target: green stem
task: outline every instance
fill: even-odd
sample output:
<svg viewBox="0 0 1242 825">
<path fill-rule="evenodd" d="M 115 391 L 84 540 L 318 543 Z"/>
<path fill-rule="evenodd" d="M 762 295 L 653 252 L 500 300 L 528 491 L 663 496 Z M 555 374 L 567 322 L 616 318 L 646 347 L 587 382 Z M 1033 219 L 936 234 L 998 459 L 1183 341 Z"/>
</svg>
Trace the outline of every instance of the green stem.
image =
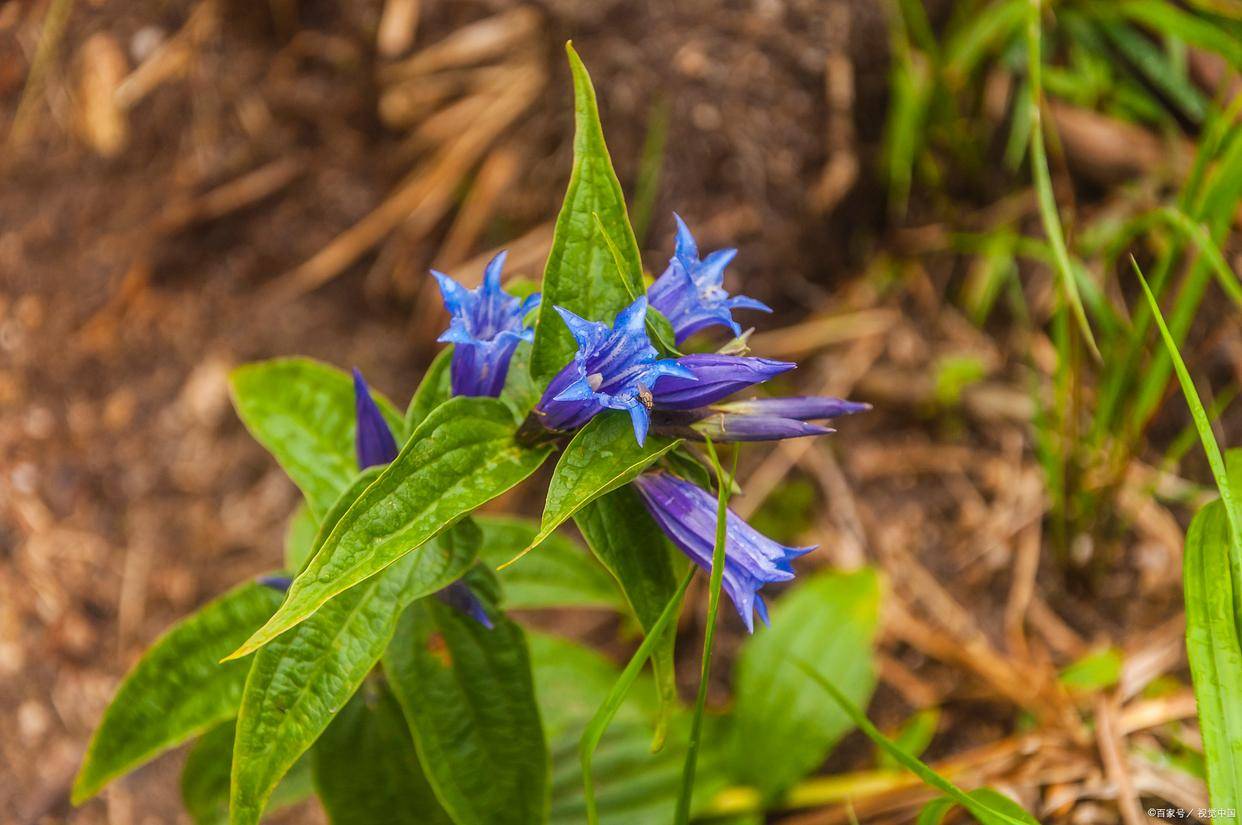
<svg viewBox="0 0 1242 825">
<path fill-rule="evenodd" d="M 608 696 L 582 734 L 579 747 L 587 812 L 587 820 L 590 825 L 598 825 L 599 819 L 595 797 L 591 766 L 594 753 L 608 726 L 620 708 L 626 696 L 653 650 L 678 612 L 685 594 L 697 568 L 691 565 L 676 591 L 646 635 L 643 641 L 614 685 Z"/>
<path fill-rule="evenodd" d="M 708 689 L 716 623 L 722 587 L 725 558 L 727 523 L 727 504 L 732 485 L 732 478 L 727 479 L 712 442 L 709 437 L 705 442 L 705 446 L 716 472 L 718 485 L 718 511 L 709 588 L 709 600 L 701 665 L 700 678 L 675 818 L 675 825 L 686 825 L 689 820 L 698 755 L 702 736 L 702 723 Z"/>
</svg>

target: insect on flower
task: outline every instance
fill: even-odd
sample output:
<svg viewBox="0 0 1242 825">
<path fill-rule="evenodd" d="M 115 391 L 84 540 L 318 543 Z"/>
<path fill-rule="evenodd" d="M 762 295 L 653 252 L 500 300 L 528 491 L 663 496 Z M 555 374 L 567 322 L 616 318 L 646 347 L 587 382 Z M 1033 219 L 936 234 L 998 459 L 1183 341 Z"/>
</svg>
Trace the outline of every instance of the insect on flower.
<svg viewBox="0 0 1242 825">
<path fill-rule="evenodd" d="M 569 430 L 580 427 L 604 409 L 626 410 L 630 414 L 636 439 L 640 445 L 644 443 L 650 420 L 650 411 L 659 380 L 667 376 L 675 376 L 691 381 L 696 381 L 694 374 L 675 359 L 661 359 L 648 336 L 645 323 L 648 304 L 646 297 L 641 297 L 617 314 L 612 326 L 587 320 L 561 307 L 556 307 L 578 345 L 578 350 L 571 361 L 552 379 L 535 410 L 544 427 L 551 430 Z"/>
</svg>

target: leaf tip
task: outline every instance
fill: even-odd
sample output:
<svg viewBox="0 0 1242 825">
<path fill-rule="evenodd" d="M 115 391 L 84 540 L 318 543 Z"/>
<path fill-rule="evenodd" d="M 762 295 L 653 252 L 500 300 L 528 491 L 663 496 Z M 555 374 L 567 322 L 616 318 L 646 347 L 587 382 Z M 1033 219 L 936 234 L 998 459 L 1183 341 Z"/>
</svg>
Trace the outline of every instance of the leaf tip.
<svg viewBox="0 0 1242 825">
<path fill-rule="evenodd" d="M 503 570 L 511 566 L 520 560 L 538 546 L 546 536 L 539 535 L 525 548 L 509 560 L 497 566 L 496 571 Z"/>
<path fill-rule="evenodd" d="M 92 798 L 98 790 L 96 783 L 87 779 L 88 775 L 86 769 L 89 763 L 84 761 L 75 778 L 70 794 L 70 802 L 72 806 L 77 807 Z"/>
</svg>

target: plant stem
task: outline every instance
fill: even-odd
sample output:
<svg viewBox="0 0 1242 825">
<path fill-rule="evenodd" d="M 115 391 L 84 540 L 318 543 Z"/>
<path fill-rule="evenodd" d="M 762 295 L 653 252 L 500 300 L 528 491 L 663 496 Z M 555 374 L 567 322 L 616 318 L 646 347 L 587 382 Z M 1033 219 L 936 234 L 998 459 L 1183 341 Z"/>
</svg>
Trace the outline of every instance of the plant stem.
<svg viewBox="0 0 1242 825">
<path fill-rule="evenodd" d="M 732 478 L 727 479 L 711 439 L 707 438 L 705 442 L 706 449 L 716 471 L 718 484 L 718 507 L 716 532 L 709 587 L 709 600 L 701 662 L 700 679 L 676 812 L 674 825 L 686 825 L 689 820 L 698 755 L 701 743 L 703 717 L 708 689 L 715 630 L 723 579 L 727 526 L 727 506 L 732 484 Z"/>
</svg>

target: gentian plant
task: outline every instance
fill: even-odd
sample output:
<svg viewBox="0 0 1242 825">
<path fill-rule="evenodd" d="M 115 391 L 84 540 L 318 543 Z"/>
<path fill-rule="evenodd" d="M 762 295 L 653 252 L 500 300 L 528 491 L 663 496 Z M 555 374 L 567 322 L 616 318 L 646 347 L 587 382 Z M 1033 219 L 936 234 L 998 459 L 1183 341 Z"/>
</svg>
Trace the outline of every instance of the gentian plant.
<svg viewBox="0 0 1242 825">
<path fill-rule="evenodd" d="M 588 74 L 570 48 L 577 115 L 573 171 L 538 294 L 509 294 L 502 286 L 503 252 L 489 264 L 478 289 L 434 272 L 450 319 L 440 340 L 451 345 L 431 365 L 403 414 L 361 378 L 303 358 L 244 365 L 232 374 L 232 395 L 242 421 L 299 487 L 304 500 L 290 524 L 283 569 L 242 584 L 175 625 L 135 664 L 102 717 L 73 788 L 76 804 L 169 748 L 193 741 L 182 778 L 185 803 L 194 821 L 254 825 L 267 811 L 313 792 L 336 823 L 667 823 L 701 815 L 759 814 L 820 764 L 853 722 L 822 695 L 814 679 L 830 678 L 854 704 L 864 704 L 875 684 L 870 652 L 878 615 L 879 585 L 870 570 L 798 574 L 797 559 L 812 550 L 766 537 L 726 507 L 736 481 L 725 473 L 716 450 L 726 444 L 824 435 L 824 422 L 867 407 L 833 398 L 747 398 L 795 364 L 747 355 L 733 311 L 769 308 L 723 290 L 730 249 L 699 257 L 696 242 L 678 216 L 672 261 L 649 288 L 603 136 Z M 505 606 L 534 610 L 586 606 L 633 617 L 618 627 L 643 636 L 630 666 L 621 672 L 589 648 L 523 628 Z M 709 610 L 698 700 L 686 709 L 673 683 L 675 630 L 688 584 L 698 570 L 708 570 Z M 704 698 L 720 593 L 730 597 L 748 632 L 756 614 L 771 626 L 746 637 L 734 674 L 736 702 L 728 714 L 706 712 Z M 539 522 L 497 516 L 479 509 L 529 478 L 556 453 Z M 768 614 L 766 585 L 795 582 Z M 720 350 L 683 354 L 673 348 L 693 339 Z M 591 553 L 559 531 L 572 519 Z"/>
</svg>

